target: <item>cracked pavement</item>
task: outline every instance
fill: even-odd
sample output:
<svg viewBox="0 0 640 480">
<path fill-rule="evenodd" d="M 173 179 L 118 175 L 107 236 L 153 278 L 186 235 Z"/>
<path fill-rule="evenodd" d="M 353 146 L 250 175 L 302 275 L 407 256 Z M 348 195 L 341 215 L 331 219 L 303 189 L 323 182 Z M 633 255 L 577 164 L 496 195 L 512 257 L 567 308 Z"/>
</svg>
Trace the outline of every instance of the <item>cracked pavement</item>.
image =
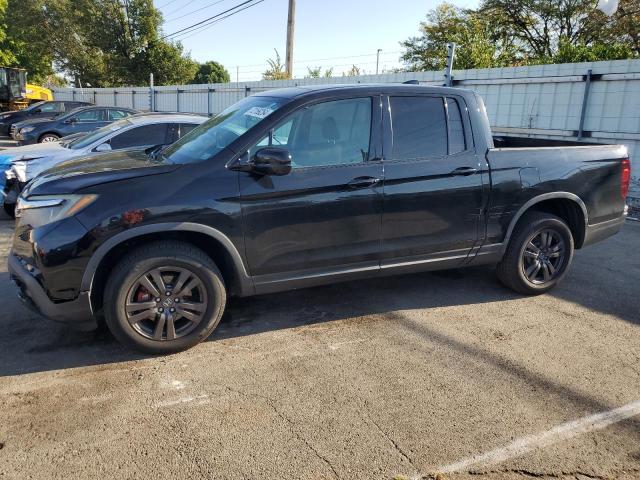
<svg viewBox="0 0 640 480">
<path fill-rule="evenodd" d="M 0 332 L 0 479 L 208 478 L 225 479 L 472 479 L 470 478 L 640 479 L 640 415 L 491 465 L 475 465 L 462 472 L 437 475 L 439 468 L 570 421 L 640 400 L 640 223 L 627 222 L 620 235 L 577 253 L 568 279 L 551 294 L 523 298 L 499 285 L 491 268 L 477 268 L 359 281 L 248 299 L 232 299 L 220 327 L 208 341 L 187 352 L 166 357 L 146 357 L 125 350 L 106 332 L 77 332 L 39 318 L 21 306 L 4 267 L 13 223 L 0 220 L 0 297 L 3 307 Z"/>
</svg>

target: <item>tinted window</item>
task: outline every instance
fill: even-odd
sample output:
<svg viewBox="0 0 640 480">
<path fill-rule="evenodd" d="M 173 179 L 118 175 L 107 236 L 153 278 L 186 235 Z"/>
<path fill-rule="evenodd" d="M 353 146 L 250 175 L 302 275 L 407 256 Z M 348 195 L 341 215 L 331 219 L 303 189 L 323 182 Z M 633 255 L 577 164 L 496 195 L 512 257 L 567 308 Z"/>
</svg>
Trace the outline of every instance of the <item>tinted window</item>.
<svg viewBox="0 0 640 480">
<path fill-rule="evenodd" d="M 368 156 L 371 128 L 371 98 L 359 98 L 321 103 L 299 110 L 274 129 L 271 139 L 265 138 L 252 149 L 250 154 L 254 153 L 257 148 L 270 144 L 274 146 L 286 146 L 292 157 L 293 167 L 311 167 L 360 163 L 366 160 Z"/>
<path fill-rule="evenodd" d="M 454 154 L 466 150 L 466 146 L 464 133 L 464 129 L 460 107 L 458 101 L 452 98 L 446 98 L 447 105 L 449 136 L 449 154 Z"/>
<path fill-rule="evenodd" d="M 110 142 L 112 149 L 118 149 L 148 146 L 153 146 L 166 143 L 166 138 L 167 124 L 163 123 L 142 126 L 134 128 L 113 137 Z"/>
<path fill-rule="evenodd" d="M 103 110 L 87 110 L 74 115 L 73 119 L 79 122 L 92 122 L 101 121 L 102 117 Z"/>
<path fill-rule="evenodd" d="M 131 115 L 131 113 L 126 111 L 116 110 L 108 110 L 108 117 L 109 121 L 113 121 L 121 119 Z"/>
<path fill-rule="evenodd" d="M 64 102 L 65 110 L 68 111 L 80 107 L 89 106 L 85 103 L 79 102 Z"/>
<path fill-rule="evenodd" d="M 180 124 L 179 127 L 179 135 L 178 139 L 185 135 L 198 126 L 198 124 L 190 124 L 184 123 L 186 124 Z"/>
<path fill-rule="evenodd" d="M 51 113 L 60 111 L 61 104 L 57 103 L 47 103 L 38 107 L 41 112 L 47 112 Z"/>
<path fill-rule="evenodd" d="M 393 135 L 393 141 L 392 158 L 396 160 L 403 160 L 447 155 L 447 131 L 443 99 L 436 97 L 390 97 Z"/>
</svg>

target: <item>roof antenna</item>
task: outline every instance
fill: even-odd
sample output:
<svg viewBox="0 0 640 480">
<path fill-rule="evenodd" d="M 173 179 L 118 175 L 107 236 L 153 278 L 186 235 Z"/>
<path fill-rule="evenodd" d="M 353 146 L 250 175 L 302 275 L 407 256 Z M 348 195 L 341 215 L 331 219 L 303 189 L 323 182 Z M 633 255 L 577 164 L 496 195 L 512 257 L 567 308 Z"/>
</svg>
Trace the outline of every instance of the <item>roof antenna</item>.
<svg viewBox="0 0 640 480">
<path fill-rule="evenodd" d="M 419 85 L 419 81 L 415 79 L 411 79 L 413 80 L 409 80 L 402 83 L 404 84 L 415 85 Z"/>
</svg>

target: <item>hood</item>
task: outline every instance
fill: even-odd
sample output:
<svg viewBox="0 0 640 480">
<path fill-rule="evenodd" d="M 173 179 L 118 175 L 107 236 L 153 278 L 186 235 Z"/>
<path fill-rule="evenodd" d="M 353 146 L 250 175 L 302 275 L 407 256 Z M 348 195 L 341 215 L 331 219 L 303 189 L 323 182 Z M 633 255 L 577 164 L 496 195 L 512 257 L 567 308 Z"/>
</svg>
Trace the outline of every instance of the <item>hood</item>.
<svg viewBox="0 0 640 480">
<path fill-rule="evenodd" d="M 27 160 L 55 155 L 61 151 L 66 150 L 59 142 L 50 142 L 46 143 L 43 143 L 11 148 L 6 149 L 0 152 L 0 156 L 10 161 Z"/>
<path fill-rule="evenodd" d="M 39 117 L 39 118 L 23 120 L 15 123 L 13 125 L 17 128 L 22 128 L 28 126 L 37 126 L 37 125 L 46 123 L 51 121 L 55 118 L 53 117 Z"/>
<path fill-rule="evenodd" d="M 29 183 L 22 196 L 37 195 L 49 195 L 73 193 L 88 187 L 100 184 L 144 176 L 166 173 L 176 170 L 180 165 L 165 163 L 158 160 L 151 160 L 143 150 L 124 150 L 120 151 L 81 157 L 75 160 L 64 162 L 44 172 Z"/>
</svg>

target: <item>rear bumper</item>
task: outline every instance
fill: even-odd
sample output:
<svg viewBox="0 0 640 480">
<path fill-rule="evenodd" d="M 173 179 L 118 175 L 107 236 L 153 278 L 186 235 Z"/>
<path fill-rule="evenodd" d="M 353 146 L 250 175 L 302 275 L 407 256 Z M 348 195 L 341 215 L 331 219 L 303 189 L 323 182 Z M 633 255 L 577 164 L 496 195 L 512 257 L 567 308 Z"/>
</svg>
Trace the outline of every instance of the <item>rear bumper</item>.
<svg viewBox="0 0 640 480">
<path fill-rule="evenodd" d="M 626 218 L 626 212 L 623 216 L 604 222 L 587 226 L 583 247 L 596 243 L 616 234 L 622 227 Z"/>
<path fill-rule="evenodd" d="M 84 330 L 96 328 L 97 324 L 96 319 L 92 314 L 90 300 L 88 292 L 81 292 L 75 300 L 57 303 L 52 302 L 40 284 L 30 273 L 16 255 L 10 253 L 8 261 L 8 269 L 11 278 L 20 291 L 20 297 L 27 307 L 48 319 L 69 324 Z"/>
</svg>

